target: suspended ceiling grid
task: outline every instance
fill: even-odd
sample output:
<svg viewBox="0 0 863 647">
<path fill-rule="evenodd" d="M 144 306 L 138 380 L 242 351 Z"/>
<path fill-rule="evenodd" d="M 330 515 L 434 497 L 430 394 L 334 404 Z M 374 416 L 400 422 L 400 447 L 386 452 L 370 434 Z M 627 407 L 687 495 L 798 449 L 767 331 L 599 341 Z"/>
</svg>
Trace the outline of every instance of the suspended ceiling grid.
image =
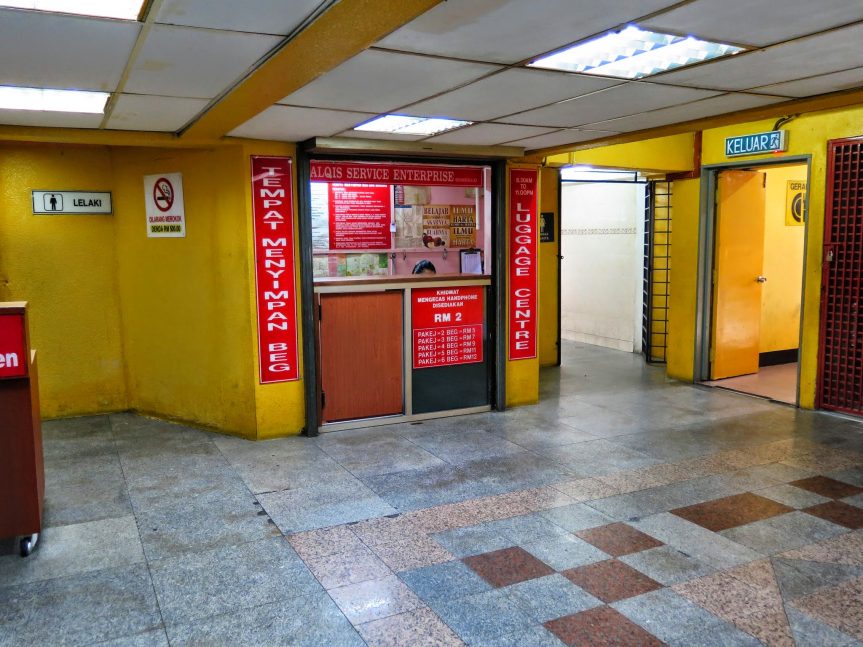
<svg viewBox="0 0 863 647">
<path fill-rule="evenodd" d="M 800 0 L 697 0 L 686 2 L 659 0 L 447 0 L 399 28 L 224 135 L 297 142 L 311 137 L 345 136 L 460 144 L 521 146 L 529 150 L 581 142 L 863 86 L 863 4 L 858 0 L 823 0 L 816 5 Z M 118 21 L 0 8 L 0 85 L 101 90 L 116 93 L 105 116 L 0 110 L 0 124 L 180 133 L 313 20 L 326 20 L 332 0 L 165 0 L 154 2 L 145 22 Z M 742 45 L 752 50 L 735 56 L 634 81 L 528 68 L 526 64 L 544 54 L 632 22 L 651 29 Z M 356 132 L 351 128 L 380 114 L 395 113 L 422 116 L 438 116 L 475 121 L 474 125 L 428 138 Z"/>
</svg>

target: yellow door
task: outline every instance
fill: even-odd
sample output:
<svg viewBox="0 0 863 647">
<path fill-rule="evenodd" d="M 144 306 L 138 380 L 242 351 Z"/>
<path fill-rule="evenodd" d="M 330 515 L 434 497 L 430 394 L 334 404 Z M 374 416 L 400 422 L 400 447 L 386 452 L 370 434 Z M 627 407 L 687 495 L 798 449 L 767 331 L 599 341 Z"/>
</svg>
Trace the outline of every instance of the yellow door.
<svg viewBox="0 0 863 647">
<path fill-rule="evenodd" d="M 765 222 L 765 199 L 764 174 L 756 171 L 724 171 L 719 174 L 718 185 L 714 268 L 711 380 L 758 372 L 761 307 L 761 286 L 764 280 L 762 276 Z"/>
</svg>

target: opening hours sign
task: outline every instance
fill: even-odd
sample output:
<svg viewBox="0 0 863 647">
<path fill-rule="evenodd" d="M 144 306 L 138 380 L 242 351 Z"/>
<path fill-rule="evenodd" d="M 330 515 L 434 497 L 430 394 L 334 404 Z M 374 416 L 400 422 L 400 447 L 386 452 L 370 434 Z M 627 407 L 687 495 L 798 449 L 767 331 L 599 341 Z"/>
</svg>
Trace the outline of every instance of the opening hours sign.
<svg viewBox="0 0 863 647">
<path fill-rule="evenodd" d="M 284 157 L 272 157 L 252 156 L 252 187 L 260 377 L 261 384 L 299 380 L 296 281 L 291 159 Z"/>
</svg>

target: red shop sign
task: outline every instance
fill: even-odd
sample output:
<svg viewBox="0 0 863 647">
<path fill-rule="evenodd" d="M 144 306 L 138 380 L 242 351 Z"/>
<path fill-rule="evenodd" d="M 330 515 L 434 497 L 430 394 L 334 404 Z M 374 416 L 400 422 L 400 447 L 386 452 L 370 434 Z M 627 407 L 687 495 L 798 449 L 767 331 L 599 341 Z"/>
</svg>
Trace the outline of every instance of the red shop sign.
<svg viewBox="0 0 863 647">
<path fill-rule="evenodd" d="M 413 363 L 413 368 L 417 369 L 483 362 L 484 288 L 479 286 L 466 287 L 413 289 L 412 294 Z"/>
<path fill-rule="evenodd" d="M 294 231 L 291 158 L 273 157 L 252 156 L 252 187 L 260 377 L 261 384 L 299 380 L 298 353 L 298 332 L 296 312 L 296 281 L 294 247 Z"/>
<path fill-rule="evenodd" d="M 538 299 L 537 244 L 539 234 L 537 204 L 538 172 L 534 169 L 512 168 L 509 173 L 509 360 L 531 359 L 537 357 L 537 309 Z"/>
<path fill-rule="evenodd" d="M 377 184 L 474 187 L 483 186 L 483 168 L 479 167 L 403 164 L 367 162 L 344 162 L 313 160 L 310 164 L 310 178 L 312 182 L 343 182 Z"/>
<path fill-rule="evenodd" d="M 332 183 L 328 185 L 329 203 L 329 220 L 330 250 L 363 250 L 390 249 L 392 242 L 392 233 L 390 229 L 391 213 L 391 190 L 389 185 L 375 185 Z"/>
<path fill-rule="evenodd" d="M 28 363 L 26 338 L 24 328 L 24 314 L 1 314 L 0 319 L 0 378 L 17 378 L 26 377 L 28 373 Z"/>
</svg>

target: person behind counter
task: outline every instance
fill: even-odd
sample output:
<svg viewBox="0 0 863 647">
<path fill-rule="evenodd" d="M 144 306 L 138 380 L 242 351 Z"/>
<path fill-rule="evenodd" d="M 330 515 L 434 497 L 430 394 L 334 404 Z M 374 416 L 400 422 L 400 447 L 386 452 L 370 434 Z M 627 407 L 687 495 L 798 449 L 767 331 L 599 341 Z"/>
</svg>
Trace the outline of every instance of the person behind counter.
<svg viewBox="0 0 863 647">
<path fill-rule="evenodd" d="M 436 274 L 436 269 L 434 265 L 428 260 L 425 259 L 418 262 L 414 267 L 411 274 Z"/>
</svg>

